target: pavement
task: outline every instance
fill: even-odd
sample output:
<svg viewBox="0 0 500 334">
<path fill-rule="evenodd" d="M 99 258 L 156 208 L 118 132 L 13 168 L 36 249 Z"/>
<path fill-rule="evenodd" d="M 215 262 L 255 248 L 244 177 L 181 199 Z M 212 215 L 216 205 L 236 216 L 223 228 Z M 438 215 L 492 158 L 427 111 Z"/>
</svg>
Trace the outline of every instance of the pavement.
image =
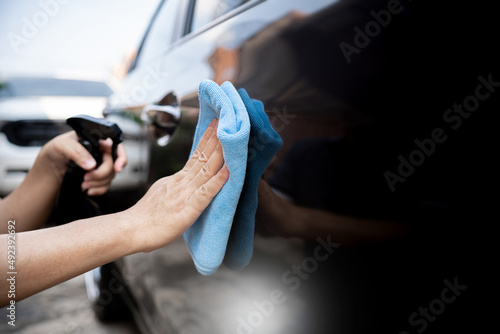
<svg viewBox="0 0 500 334">
<path fill-rule="evenodd" d="M 0 310 L 0 333 L 45 334 L 141 334 L 132 320 L 129 321 L 104 324 L 95 317 L 86 296 L 84 274 L 16 303 L 16 315 L 15 328 L 7 323 L 11 320 L 7 317 L 7 310 L 5 307 Z"/>
</svg>

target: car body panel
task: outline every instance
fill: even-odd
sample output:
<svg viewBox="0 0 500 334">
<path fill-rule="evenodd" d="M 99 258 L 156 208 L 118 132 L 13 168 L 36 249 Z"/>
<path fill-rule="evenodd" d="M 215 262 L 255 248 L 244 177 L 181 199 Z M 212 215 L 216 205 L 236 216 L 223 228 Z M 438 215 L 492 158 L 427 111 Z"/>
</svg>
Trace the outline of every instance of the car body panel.
<svg viewBox="0 0 500 334">
<path fill-rule="evenodd" d="M 205 277 L 197 273 L 183 239 L 149 254 L 137 254 L 118 260 L 128 286 L 134 312 L 146 333 L 231 333 L 240 332 L 286 333 L 355 332 L 345 328 L 357 327 L 359 333 L 376 332 L 381 322 L 396 331 L 408 327 L 408 316 L 430 297 L 423 292 L 436 291 L 446 275 L 453 275 L 464 255 L 445 256 L 457 250 L 452 242 L 443 246 L 449 222 L 455 222 L 455 210 L 466 208 L 469 215 L 479 200 L 474 199 L 472 204 L 459 195 L 478 189 L 470 173 L 459 193 L 455 182 L 467 171 L 480 169 L 472 160 L 465 163 L 452 152 L 464 150 L 482 162 L 481 154 L 467 144 L 471 140 L 479 146 L 484 134 L 474 125 L 443 151 L 448 152 L 428 160 L 419 172 L 405 178 L 397 192 L 390 189 L 384 174 L 397 169 L 403 153 L 415 152 L 416 139 L 426 138 L 433 129 L 449 128 L 442 114 L 476 87 L 479 73 L 489 74 L 493 69 L 481 65 L 488 52 L 479 54 L 469 48 L 467 53 L 459 48 L 461 39 L 470 37 L 468 31 L 480 32 L 476 21 L 462 23 L 460 15 L 448 15 L 467 12 L 466 7 L 378 1 L 250 1 L 197 30 L 166 43 L 162 53 L 141 64 L 141 52 L 121 87 L 110 100 L 109 109 L 126 109 L 138 115 L 145 105 L 161 102 L 167 94 L 176 94 L 182 115 L 180 123 L 166 147 L 151 141 L 150 182 L 179 170 L 187 160 L 198 116 L 198 85 L 205 78 L 221 84 L 228 79 L 237 88 L 245 88 L 251 97 L 263 102 L 271 124 L 284 140 L 284 145 L 264 175 L 270 181 L 282 163 L 294 164 L 297 169 L 273 183 L 300 206 L 364 218 L 413 220 L 418 218 L 424 232 L 415 239 L 339 251 L 309 274 L 288 276 L 298 264 L 305 266 L 318 246 L 326 240 L 307 242 L 256 235 L 254 257 L 248 267 L 238 272 L 221 266 L 213 276 Z M 397 5 L 391 23 L 377 35 L 362 37 L 358 31 L 377 21 L 373 16 L 391 4 Z M 269 300 L 274 290 L 285 292 L 287 303 L 275 303 L 271 316 L 255 316 L 262 301 Z M 181 19 L 190 11 L 185 1 L 179 4 L 179 17 L 171 29 L 181 31 L 189 20 Z M 469 56 L 477 62 L 461 71 L 448 61 L 459 54 L 464 63 Z M 449 216 L 426 215 L 407 203 L 424 208 L 431 207 L 445 210 Z M 342 51 L 342 43 L 348 43 L 354 51 L 349 55 Z M 326 327 L 315 323 L 317 315 L 326 319 Z M 440 35 L 443 26 L 449 29 L 445 38 Z M 496 63 L 491 56 L 486 64 Z"/>
<path fill-rule="evenodd" d="M 250 1 L 247 7 L 230 12 L 218 22 L 182 37 L 162 54 L 149 60 L 148 64 L 140 63 L 127 75 L 121 87 L 109 99 L 107 109 L 138 115 L 146 104 L 161 102 L 165 95 L 172 93 L 179 98 L 182 115 L 181 122 L 168 144 L 164 148 L 151 141 L 151 161 L 150 178 L 151 182 L 162 176 L 172 174 L 181 168 L 187 159 L 198 117 L 197 88 L 202 79 L 210 78 L 220 84 L 228 79 L 237 87 L 245 87 L 251 96 L 264 102 L 271 123 L 280 134 L 286 131 L 295 132 L 297 137 L 313 134 L 319 136 L 332 129 L 331 124 L 339 117 L 324 112 L 343 105 L 340 101 L 328 100 L 329 96 L 318 91 L 304 92 L 319 102 L 315 105 L 300 105 L 294 101 L 294 94 L 301 94 L 294 81 L 298 74 L 289 70 L 300 71 L 287 43 L 276 37 L 297 20 L 330 5 L 336 1 L 287 2 L 281 1 Z M 274 307 L 272 316 L 259 329 L 271 333 L 303 333 L 308 327 L 306 301 L 301 294 L 290 293 L 289 286 L 282 281 L 282 277 L 295 263 L 299 263 L 305 257 L 305 245 L 301 242 L 290 242 L 280 238 L 264 238 L 256 235 L 254 256 L 250 265 L 241 272 L 221 266 L 213 276 L 205 277 L 196 272 L 189 253 L 182 238 L 167 247 L 147 254 L 135 254 L 121 259 L 117 262 L 127 284 L 138 321 L 144 332 L 159 333 L 234 333 L 241 324 L 239 320 L 254 312 L 258 303 L 268 300 L 273 292 L 282 291 L 286 303 Z M 266 38 L 276 50 L 267 56 L 274 57 L 273 66 L 282 62 L 282 67 L 266 67 L 259 59 L 266 51 Z M 304 96 L 298 96 L 296 102 L 303 102 Z M 257 49 L 252 44 L 254 39 L 261 39 L 256 43 Z M 282 61 L 275 61 L 282 56 Z"/>
</svg>

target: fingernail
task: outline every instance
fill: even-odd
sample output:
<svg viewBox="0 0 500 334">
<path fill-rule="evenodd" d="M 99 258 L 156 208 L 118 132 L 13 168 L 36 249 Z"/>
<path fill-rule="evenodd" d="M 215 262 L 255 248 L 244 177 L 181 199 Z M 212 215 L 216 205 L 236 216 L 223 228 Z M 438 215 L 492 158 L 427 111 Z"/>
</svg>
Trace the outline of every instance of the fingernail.
<svg viewBox="0 0 500 334">
<path fill-rule="evenodd" d="M 214 118 L 209 124 L 208 127 L 212 128 L 216 128 L 217 124 L 217 119 Z"/>
<path fill-rule="evenodd" d="M 116 163 L 115 161 L 115 170 L 118 174 L 119 173 L 123 170 L 123 165 L 120 163 Z"/>
<path fill-rule="evenodd" d="M 82 163 L 82 167 L 87 170 L 92 168 L 94 167 L 96 163 L 94 159 L 89 159 L 87 160 Z"/>
</svg>

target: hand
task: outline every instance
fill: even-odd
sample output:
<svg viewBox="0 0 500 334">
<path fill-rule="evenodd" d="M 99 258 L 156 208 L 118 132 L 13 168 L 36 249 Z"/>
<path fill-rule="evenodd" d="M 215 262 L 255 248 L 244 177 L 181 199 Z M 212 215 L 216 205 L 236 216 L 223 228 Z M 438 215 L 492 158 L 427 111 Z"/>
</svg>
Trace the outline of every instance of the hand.
<svg viewBox="0 0 500 334">
<path fill-rule="evenodd" d="M 103 162 L 95 171 L 96 162 L 89 152 L 78 142 L 78 138 L 75 132 L 72 131 L 56 137 L 47 143 L 40 152 L 40 156 L 48 159 L 52 168 L 51 172 L 56 176 L 61 182 L 67 169 L 68 163 L 72 160 L 80 167 L 88 172 L 84 175 L 84 181 L 82 184 L 82 190 L 87 190 L 88 195 L 92 196 L 101 195 L 107 192 L 110 184 L 116 173 L 119 173 L 127 163 L 127 157 L 123 144 L 119 144 L 117 148 L 117 160 L 113 163 L 112 155 L 112 143 L 111 139 L 103 140 L 100 141 L 100 147 L 102 154 Z"/>
<path fill-rule="evenodd" d="M 82 184 L 82 190 L 87 190 L 87 194 L 90 196 L 94 196 L 101 195 L 107 192 L 111 182 L 116 174 L 122 171 L 127 162 L 127 158 L 124 146 L 120 143 L 117 147 L 117 157 L 113 164 L 112 151 L 113 141 L 109 138 L 105 140 L 100 140 L 100 149 L 102 153 L 102 163 L 97 169 L 87 172 L 84 176 L 84 181 Z"/>
<path fill-rule="evenodd" d="M 260 179 L 258 187 L 258 206 L 256 214 L 256 231 L 263 236 L 273 236 L 292 237 L 301 235 L 302 219 L 301 221 L 302 213 L 300 209 L 275 193 L 266 181 Z"/>
<path fill-rule="evenodd" d="M 197 219 L 229 178 L 229 171 L 224 163 L 222 147 L 217 137 L 216 131 L 217 121 L 213 120 L 202 137 L 197 148 L 182 170 L 173 175 L 161 179 L 155 182 L 141 200 L 129 209 L 123 212 L 124 219 L 132 219 L 131 223 L 136 230 L 134 239 L 139 251 L 148 252 L 167 245 L 182 235 Z"/>
</svg>

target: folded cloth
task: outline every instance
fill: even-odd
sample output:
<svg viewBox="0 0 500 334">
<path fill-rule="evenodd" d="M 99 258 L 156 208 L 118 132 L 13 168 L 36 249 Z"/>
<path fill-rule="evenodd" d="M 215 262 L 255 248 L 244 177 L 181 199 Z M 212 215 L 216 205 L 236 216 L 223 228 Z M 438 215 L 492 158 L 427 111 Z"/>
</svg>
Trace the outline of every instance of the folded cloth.
<svg viewBox="0 0 500 334">
<path fill-rule="evenodd" d="M 229 179 L 220 191 L 196 221 L 183 235 L 196 267 L 200 273 L 207 276 L 213 274 L 223 262 L 229 236 L 234 216 L 245 178 L 248 152 L 248 145 L 250 130 L 250 121 L 244 104 L 234 86 L 229 82 L 223 83 L 220 87 L 214 82 L 210 80 L 205 80 L 200 83 L 199 94 L 200 112 L 190 155 L 192 155 L 211 120 L 215 118 L 219 119 L 217 135 L 222 146 L 224 159 L 229 171 Z"/>
<path fill-rule="evenodd" d="M 281 147 L 283 142 L 280 136 L 273 128 L 265 112 L 262 102 L 256 100 L 252 100 L 244 89 L 238 90 L 248 112 L 251 126 L 248 153 L 248 157 L 245 181 L 234 218 L 232 227 L 224 260 L 224 264 L 233 269 L 238 270 L 244 268 L 251 260 L 253 253 L 253 247 L 255 228 L 255 217 L 257 208 L 258 200 L 257 192 L 259 180 L 273 157 Z"/>
</svg>

